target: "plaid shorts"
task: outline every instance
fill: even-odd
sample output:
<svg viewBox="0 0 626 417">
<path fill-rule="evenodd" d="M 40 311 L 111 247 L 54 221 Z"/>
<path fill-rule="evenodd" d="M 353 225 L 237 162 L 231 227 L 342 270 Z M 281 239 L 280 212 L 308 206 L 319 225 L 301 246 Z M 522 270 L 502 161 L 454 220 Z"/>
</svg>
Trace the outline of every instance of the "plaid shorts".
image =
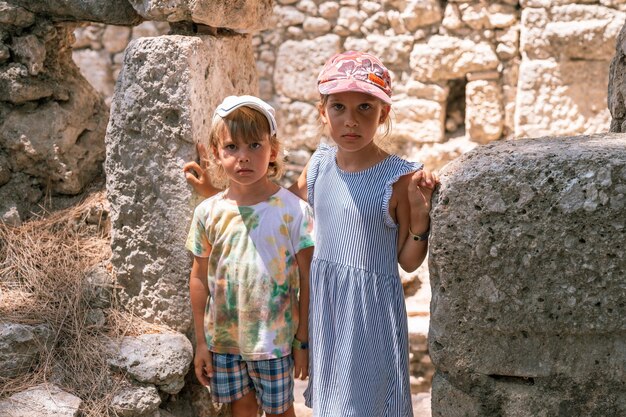
<svg viewBox="0 0 626 417">
<path fill-rule="evenodd" d="M 279 414 L 288 410 L 294 401 L 293 390 L 294 386 L 293 373 L 293 359 L 291 354 L 281 358 L 266 360 L 246 361 L 242 359 L 240 355 L 223 354 L 212 352 L 213 376 L 210 380 L 211 390 L 213 400 L 220 403 L 230 403 L 243 397 L 253 389 L 256 393 L 256 397 L 262 408 L 267 414 Z"/>
</svg>

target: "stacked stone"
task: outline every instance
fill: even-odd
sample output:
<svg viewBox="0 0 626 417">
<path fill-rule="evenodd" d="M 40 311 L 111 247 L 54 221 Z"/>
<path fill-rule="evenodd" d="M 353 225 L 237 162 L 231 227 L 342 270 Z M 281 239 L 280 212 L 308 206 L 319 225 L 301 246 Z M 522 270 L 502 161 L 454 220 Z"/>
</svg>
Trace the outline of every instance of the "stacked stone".
<svg viewBox="0 0 626 417">
<path fill-rule="evenodd" d="M 606 103 L 609 75 L 608 69 L 615 50 L 615 41 L 626 18 L 626 2 L 622 0 L 603 0 L 596 4 L 582 4 L 593 2 L 572 1 L 526 0 L 522 2 L 521 31 L 520 45 L 522 60 L 519 71 L 515 133 L 516 137 L 537 137 L 550 132 L 561 135 L 584 134 L 607 131 L 610 124 L 610 116 Z"/>
<path fill-rule="evenodd" d="M 315 105 L 318 98 L 315 88 L 316 75 L 325 59 L 336 52 L 349 49 L 368 50 L 381 57 L 393 72 L 395 120 L 391 141 L 398 153 L 419 158 L 434 170 L 474 147 L 500 138 L 597 132 L 608 129 L 608 113 L 605 106 L 607 83 L 606 69 L 618 31 L 624 22 L 624 1 L 602 1 L 596 5 L 588 1 L 564 0 L 558 2 L 502 0 L 495 2 L 479 0 L 455 0 L 442 3 L 437 0 L 343 1 L 278 0 L 275 8 L 274 29 L 261 33 L 256 40 L 261 95 L 279 106 L 281 132 L 292 148 L 314 148 L 319 136 Z"/>
</svg>

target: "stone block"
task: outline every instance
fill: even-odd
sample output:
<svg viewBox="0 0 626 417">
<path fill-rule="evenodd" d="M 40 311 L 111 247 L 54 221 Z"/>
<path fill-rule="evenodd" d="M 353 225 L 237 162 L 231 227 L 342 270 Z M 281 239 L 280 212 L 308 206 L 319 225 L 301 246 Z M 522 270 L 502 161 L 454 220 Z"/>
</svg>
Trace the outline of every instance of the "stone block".
<svg viewBox="0 0 626 417">
<path fill-rule="evenodd" d="M 466 86 L 466 107 L 465 124 L 467 133 L 472 141 L 484 144 L 500 138 L 503 130 L 504 122 L 504 112 L 502 100 L 502 90 L 499 80 L 485 79 L 469 80 Z"/>
<path fill-rule="evenodd" d="M 626 13 L 602 6 L 593 5 L 573 4 L 552 7 L 547 9 L 539 8 L 527 8 L 522 11 L 521 50 L 525 56 L 531 59 L 546 59 L 551 58 L 564 59 L 609 60 L 614 52 L 615 40 L 626 19 Z"/>
<path fill-rule="evenodd" d="M 126 50 L 123 66 L 116 85 L 111 110 L 111 117 L 106 136 L 107 150 L 106 169 L 108 198 L 111 204 L 113 262 L 119 283 L 123 288 L 120 295 L 124 305 L 145 320 L 164 324 L 181 331 L 186 331 L 192 322 L 187 284 L 190 269 L 190 257 L 184 246 L 193 210 L 190 200 L 192 196 L 181 170 L 184 162 L 196 159 L 194 143 L 207 140 L 214 107 L 228 94 L 257 94 L 257 80 L 250 37 L 246 35 L 223 37 L 189 37 L 174 35 L 139 39 L 131 42 Z"/>
<path fill-rule="evenodd" d="M 45 15 L 55 21 L 92 22 L 97 22 L 116 25 L 135 25 L 141 22 L 142 18 L 137 14 L 131 5 L 128 0 L 109 0 L 105 1 L 97 0 L 75 0 L 53 1 L 29 0 L 9 0 L 9 3 L 19 6 L 33 13 Z"/>
<path fill-rule="evenodd" d="M 498 68 L 499 60 L 491 44 L 484 42 L 475 42 L 469 39 L 463 39 L 447 36 L 436 35 L 429 38 L 427 42 L 415 44 L 410 56 L 410 65 L 415 74 L 415 79 L 422 81 L 433 81 L 463 78 L 467 73 L 492 70 Z"/>
<path fill-rule="evenodd" d="M 600 134 L 592 136 L 546 138 L 499 142 L 479 147 L 447 165 L 441 173 L 442 184 L 433 204 L 429 261 L 432 292 L 429 351 L 436 368 L 457 394 L 453 395 L 433 383 L 433 415 L 512 416 L 562 415 L 619 416 L 626 414 L 626 326 L 623 318 L 626 313 L 626 251 L 626 136 L 622 134 Z M 479 411 L 460 415 L 450 411 L 473 402 Z M 442 401 L 447 405 L 435 412 L 435 404 Z"/>
<path fill-rule="evenodd" d="M 610 123 L 610 114 L 607 108 L 608 62 L 600 61 L 523 60 L 520 66 L 517 90 L 515 121 L 515 137 L 537 137 L 547 135 L 566 135 L 589 134 L 608 131 Z"/>
<path fill-rule="evenodd" d="M 320 98 L 317 88 L 317 75 L 324 64 L 331 56 L 340 51 L 340 38 L 336 35 L 327 35 L 310 40 L 298 41 L 287 41 L 282 44 L 278 51 L 274 73 L 274 83 L 277 93 L 293 100 L 308 101 L 316 101 Z"/>
<path fill-rule="evenodd" d="M 394 102 L 393 106 L 394 112 L 393 128 L 391 132 L 392 141 L 404 141 L 412 144 L 419 143 L 426 143 L 439 142 L 444 139 L 444 129 L 445 109 L 444 104 L 439 102 L 430 100 L 413 98 L 405 98 Z"/>
<path fill-rule="evenodd" d="M 272 0 L 214 0 L 208 1 L 186 0 L 176 0 L 167 2 L 148 0 L 129 0 L 129 2 L 140 15 L 147 20 L 174 22 L 189 21 L 214 27 L 226 28 L 244 32 L 252 32 L 267 29 L 272 13 Z"/>
</svg>

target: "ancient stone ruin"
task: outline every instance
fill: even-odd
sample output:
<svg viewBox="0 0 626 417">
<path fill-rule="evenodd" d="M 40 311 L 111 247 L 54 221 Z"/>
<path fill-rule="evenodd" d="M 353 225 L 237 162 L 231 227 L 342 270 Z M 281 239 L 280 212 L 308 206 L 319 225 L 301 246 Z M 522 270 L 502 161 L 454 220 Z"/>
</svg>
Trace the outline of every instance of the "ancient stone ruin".
<svg viewBox="0 0 626 417">
<path fill-rule="evenodd" d="M 437 370 L 433 379 L 432 398 L 432 416 L 620 416 L 626 414 L 626 350 L 623 314 L 626 310 L 626 260 L 624 248 L 626 233 L 626 137 L 618 134 L 599 134 L 594 136 L 554 137 L 493 143 L 462 156 L 443 170 L 442 186 L 433 211 L 433 234 L 430 250 L 430 274 L 432 293 L 429 352 Z"/>
<path fill-rule="evenodd" d="M 626 18 L 625 0 L 499 0 L 394 0 L 370 1 L 271 0 L 154 2 L 133 0 L 44 2 L 33 0 L 0 0 L 0 215 L 5 223 L 18 226 L 51 195 L 78 195 L 104 173 L 111 218 L 111 243 L 116 295 L 124 306 L 144 321 L 167 328 L 169 332 L 128 337 L 107 347 L 108 366 L 127 375 L 123 387 L 108 407 L 126 417 L 217 415 L 189 370 L 193 355 L 187 282 L 190 259 L 182 246 L 195 201 L 180 172 L 183 162 L 196 158 L 194 144 L 205 139 L 213 106 L 228 94 L 258 94 L 275 105 L 291 177 L 299 171 L 318 142 L 315 79 L 321 64 L 333 53 L 348 49 L 369 49 L 389 65 L 394 79 L 394 129 L 389 146 L 398 153 L 424 161 L 430 169 L 442 169 L 443 182 L 434 207 L 430 259 L 431 285 L 425 265 L 416 276 L 406 276 L 413 384 L 416 393 L 429 389 L 432 373 L 432 416 L 617 416 L 625 414 L 626 349 L 622 316 L 626 313 L 624 282 L 626 264 L 623 248 L 626 183 L 625 141 L 620 134 L 593 133 L 624 130 L 624 34 L 617 35 Z M 81 399 L 52 385 L 37 386 L 0 401 L 0 415 L 78 416 Z M 0 324 L 0 365 L 13 374 L 21 372 L 14 357 L 36 364 L 41 347 L 50 342 L 50 329 L 34 324 Z M 432 285 L 431 325 L 427 342 L 428 308 Z M 431 410 L 416 405 L 416 417 L 430 415 Z"/>
</svg>

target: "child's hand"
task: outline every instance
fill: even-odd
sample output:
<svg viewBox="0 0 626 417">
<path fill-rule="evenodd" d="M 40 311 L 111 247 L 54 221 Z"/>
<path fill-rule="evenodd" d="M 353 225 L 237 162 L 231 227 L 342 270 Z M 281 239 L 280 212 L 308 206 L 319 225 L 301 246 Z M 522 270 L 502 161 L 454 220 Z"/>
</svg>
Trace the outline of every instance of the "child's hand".
<svg viewBox="0 0 626 417">
<path fill-rule="evenodd" d="M 304 381 L 308 376 L 308 355 L 309 349 L 293 349 L 292 352 L 294 359 L 294 378 L 299 378 Z"/>
<path fill-rule="evenodd" d="M 212 187 L 207 168 L 208 168 L 208 157 L 209 155 L 205 145 L 197 142 L 196 147 L 199 157 L 200 163 L 193 161 L 185 163 L 183 170 L 187 183 L 192 186 L 195 192 L 206 197 Z"/>
<path fill-rule="evenodd" d="M 438 177 L 434 173 L 424 170 L 420 170 L 412 174 L 408 188 L 408 197 L 412 216 L 429 215 L 432 195 L 439 181 Z"/>
<path fill-rule="evenodd" d="M 202 347 L 196 349 L 196 354 L 194 360 L 194 366 L 195 374 L 199 382 L 204 386 L 209 386 L 209 379 L 213 377 L 212 358 L 212 353 L 206 347 L 202 348 Z"/>
</svg>

